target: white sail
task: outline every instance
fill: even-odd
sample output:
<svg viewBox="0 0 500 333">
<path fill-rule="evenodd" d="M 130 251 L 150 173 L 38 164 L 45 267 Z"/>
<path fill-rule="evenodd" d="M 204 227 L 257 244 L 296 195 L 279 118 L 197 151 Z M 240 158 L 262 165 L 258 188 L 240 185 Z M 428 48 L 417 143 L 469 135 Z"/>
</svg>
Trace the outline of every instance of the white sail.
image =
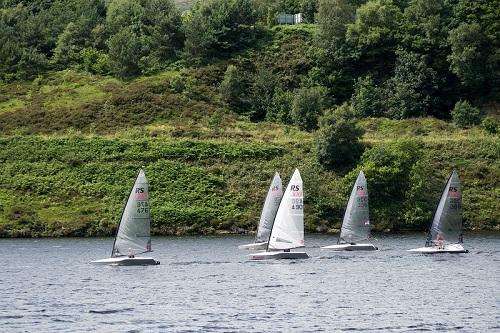
<svg viewBox="0 0 500 333">
<path fill-rule="evenodd" d="M 115 240 L 112 253 L 112 257 L 123 256 L 130 256 L 151 251 L 150 213 L 150 202 L 148 182 L 142 167 L 138 174 L 134 185 L 132 189 L 125 207 L 123 211 L 118 230 Z"/>
<path fill-rule="evenodd" d="M 462 242 L 462 186 L 457 172 L 454 169 L 444 189 L 434 215 L 433 222 L 429 231 L 426 246 L 430 246 Z"/>
<path fill-rule="evenodd" d="M 276 172 L 270 186 L 264 203 L 256 236 L 255 242 L 268 242 L 277 212 L 283 195 L 282 181 L 277 171 Z"/>
<path fill-rule="evenodd" d="M 286 250 L 300 247 L 304 247 L 304 226 L 303 203 L 303 183 L 299 171 L 296 169 L 286 189 L 277 212 L 270 238 L 268 246 L 268 251 L 279 250 Z"/>
<path fill-rule="evenodd" d="M 368 195 L 367 182 L 365 177 L 363 171 L 360 171 L 351 192 L 344 216 L 340 234 L 338 241 L 338 244 L 349 243 L 356 243 L 360 241 L 370 239 L 370 225 L 369 216 Z"/>
</svg>

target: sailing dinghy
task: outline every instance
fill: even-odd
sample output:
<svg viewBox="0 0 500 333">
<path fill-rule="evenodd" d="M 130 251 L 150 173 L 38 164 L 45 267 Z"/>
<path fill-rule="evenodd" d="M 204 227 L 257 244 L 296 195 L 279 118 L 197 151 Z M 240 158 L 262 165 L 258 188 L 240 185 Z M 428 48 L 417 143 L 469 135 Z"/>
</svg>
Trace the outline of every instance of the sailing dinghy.
<svg viewBox="0 0 500 333">
<path fill-rule="evenodd" d="M 371 244 L 356 243 L 357 242 L 370 239 L 370 229 L 369 212 L 368 197 L 367 182 L 362 170 L 361 170 L 352 189 L 345 212 L 339 237 L 338 236 L 337 244 L 323 247 L 321 249 L 336 251 L 352 251 L 363 250 L 368 251 L 377 250 L 378 248 Z"/>
<path fill-rule="evenodd" d="M 269 188 L 260 217 L 260 221 L 254 243 L 239 246 L 238 248 L 242 250 L 262 250 L 267 248 L 268 243 L 272 227 L 283 195 L 282 181 L 277 171 L 276 172 Z"/>
<path fill-rule="evenodd" d="M 309 257 L 305 252 L 295 252 L 290 250 L 296 248 L 304 247 L 304 226 L 303 203 L 303 183 L 299 171 L 296 169 L 284 193 L 274 221 L 266 251 L 249 255 L 251 259 L 259 260 L 266 259 L 304 259 Z"/>
<path fill-rule="evenodd" d="M 457 172 L 454 169 L 444 189 L 434 215 L 433 221 L 429 230 L 425 246 L 417 249 L 407 250 L 408 252 L 417 253 L 427 253 L 431 254 L 438 253 L 467 253 L 468 251 L 462 245 L 463 239 L 462 234 L 463 230 L 462 219 L 462 186 Z"/>
<path fill-rule="evenodd" d="M 150 211 L 150 200 L 148 186 L 148 182 L 143 169 L 141 167 L 122 214 L 118 230 L 115 239 L 112 253 L 110 258 L 92 261 L 91 264 L 108 265 L 120 265 L 124 266 L 143 265 L 157 265 L 161 263 L 150 257 L 136 257 L 136 255 L 144 253 L 151 252 Z"/>
</svg>

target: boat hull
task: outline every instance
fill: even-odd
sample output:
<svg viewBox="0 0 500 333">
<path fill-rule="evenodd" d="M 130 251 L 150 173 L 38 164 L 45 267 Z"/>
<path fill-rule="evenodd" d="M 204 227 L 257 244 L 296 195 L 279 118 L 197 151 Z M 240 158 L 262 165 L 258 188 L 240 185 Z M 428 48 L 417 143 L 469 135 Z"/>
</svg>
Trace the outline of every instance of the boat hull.
<svg viewBox="0 0 500 333">
<path fill-rule="evenodd" d="M 261 242 L 257 243 L 253 243 L 244 245 L 237 246 L 241 250 L 265 250 L 267 247 L 268 243 L 266 242 Z"/>
<path fill-rule="evenodd" d="M 439 246 L 435 246 L 423 247 L 415 249 L 407 250 L 407 252 L 414 253 L 430 254 L 441 253 L 468 253 L 468 250 L 464 249 L 462 245 L 460 244 L 444 244 L 446 245 Z"/>
<path fill-rule="evenodd" d="M 91 264 L 98 265 L 105 265 L 126 266 L 135 266 L 154 265 L 158 265 L 161 263 L 152 258 L 148 257 L 136 257 L 130 258 L 125 256 L 123 257 L 119 257 L 109 258 L 98 260 L 92 261 Z"/>
<path fill-rule="evenodd" d="M 253 260 L 258 260 L 279 259 L 306 259 L 310 257 L 304 252 L 292 252 L 276 251 L 272 251 L 270 252 L 263 252 L 251 254 L 248 256 Z"/>
<path fill-rule="evenodd" d="M 322 250 L 339 251 L 371 251 L 378 250 L 378 248 L 371 244 L 341 244 L 337 245 L 333 245 L 322 247 L 321 248 Z"/>
</svg>

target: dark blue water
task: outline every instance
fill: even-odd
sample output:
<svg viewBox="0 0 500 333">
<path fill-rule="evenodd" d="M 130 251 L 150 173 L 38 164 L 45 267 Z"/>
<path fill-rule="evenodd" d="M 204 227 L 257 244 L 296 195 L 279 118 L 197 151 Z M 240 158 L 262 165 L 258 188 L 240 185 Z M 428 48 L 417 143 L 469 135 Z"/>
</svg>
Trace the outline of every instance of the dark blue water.
<svg viewBox="0 0 500 333">
<path fill-rule="evenodd" d="M 153 238 L 154 256 L 162 265 L 145 267 L 115 267 L 90 265 L 89 261 L 109 257 L 113 239 L 0 239 L 0 252 L 2 262 L 0 273 L 0 331 L 5 332 L 500 332 L 500 232 L 469 232 L 464 235 L 469 254 L 412 255 L 404 250 L 424 246 L 425 234 L 382 235 L 375 244 L 382 250 L 374 252 L 349 252 L 337 253 L 321 251 L 318 247 L 335 243 L 334 235 L 306 235 L 306 251 L 311 258 L 298 261 L 249 261 L 246 256 L 249 252 L 237 250 L 237 246 L 253 240 L 251 236 Z"/>
</svg>

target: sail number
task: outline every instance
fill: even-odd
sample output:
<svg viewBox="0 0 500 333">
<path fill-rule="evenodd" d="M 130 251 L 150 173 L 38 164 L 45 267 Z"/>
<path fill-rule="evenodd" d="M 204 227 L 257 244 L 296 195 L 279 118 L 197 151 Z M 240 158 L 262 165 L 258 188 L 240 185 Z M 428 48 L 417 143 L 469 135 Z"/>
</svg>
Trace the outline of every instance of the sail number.
<svg viewBox="0 0 500 333">
<path fill-rule="evenodd" d="M 368 197 L 366 196 L 362 196 L 364 197 L 358 197 L 357 199 L 357 203 L 358 207 L 368 207 Z"/>
<path fill-rule="evenodd" d="M 303 199 L 292 199 L 292 210 L 302 210 L 303 208 Z"/>
<path fill-rule="evenodd" d="M 457 198 L 450 198 L 450 209 L 461 209 L 462 207 L 461 199 Z"/>
<path fill-rule="evenodd" d="M 137 213 L 149 213 L 149 206 L 148 202 L 137 202 Z"/>
</svg>

